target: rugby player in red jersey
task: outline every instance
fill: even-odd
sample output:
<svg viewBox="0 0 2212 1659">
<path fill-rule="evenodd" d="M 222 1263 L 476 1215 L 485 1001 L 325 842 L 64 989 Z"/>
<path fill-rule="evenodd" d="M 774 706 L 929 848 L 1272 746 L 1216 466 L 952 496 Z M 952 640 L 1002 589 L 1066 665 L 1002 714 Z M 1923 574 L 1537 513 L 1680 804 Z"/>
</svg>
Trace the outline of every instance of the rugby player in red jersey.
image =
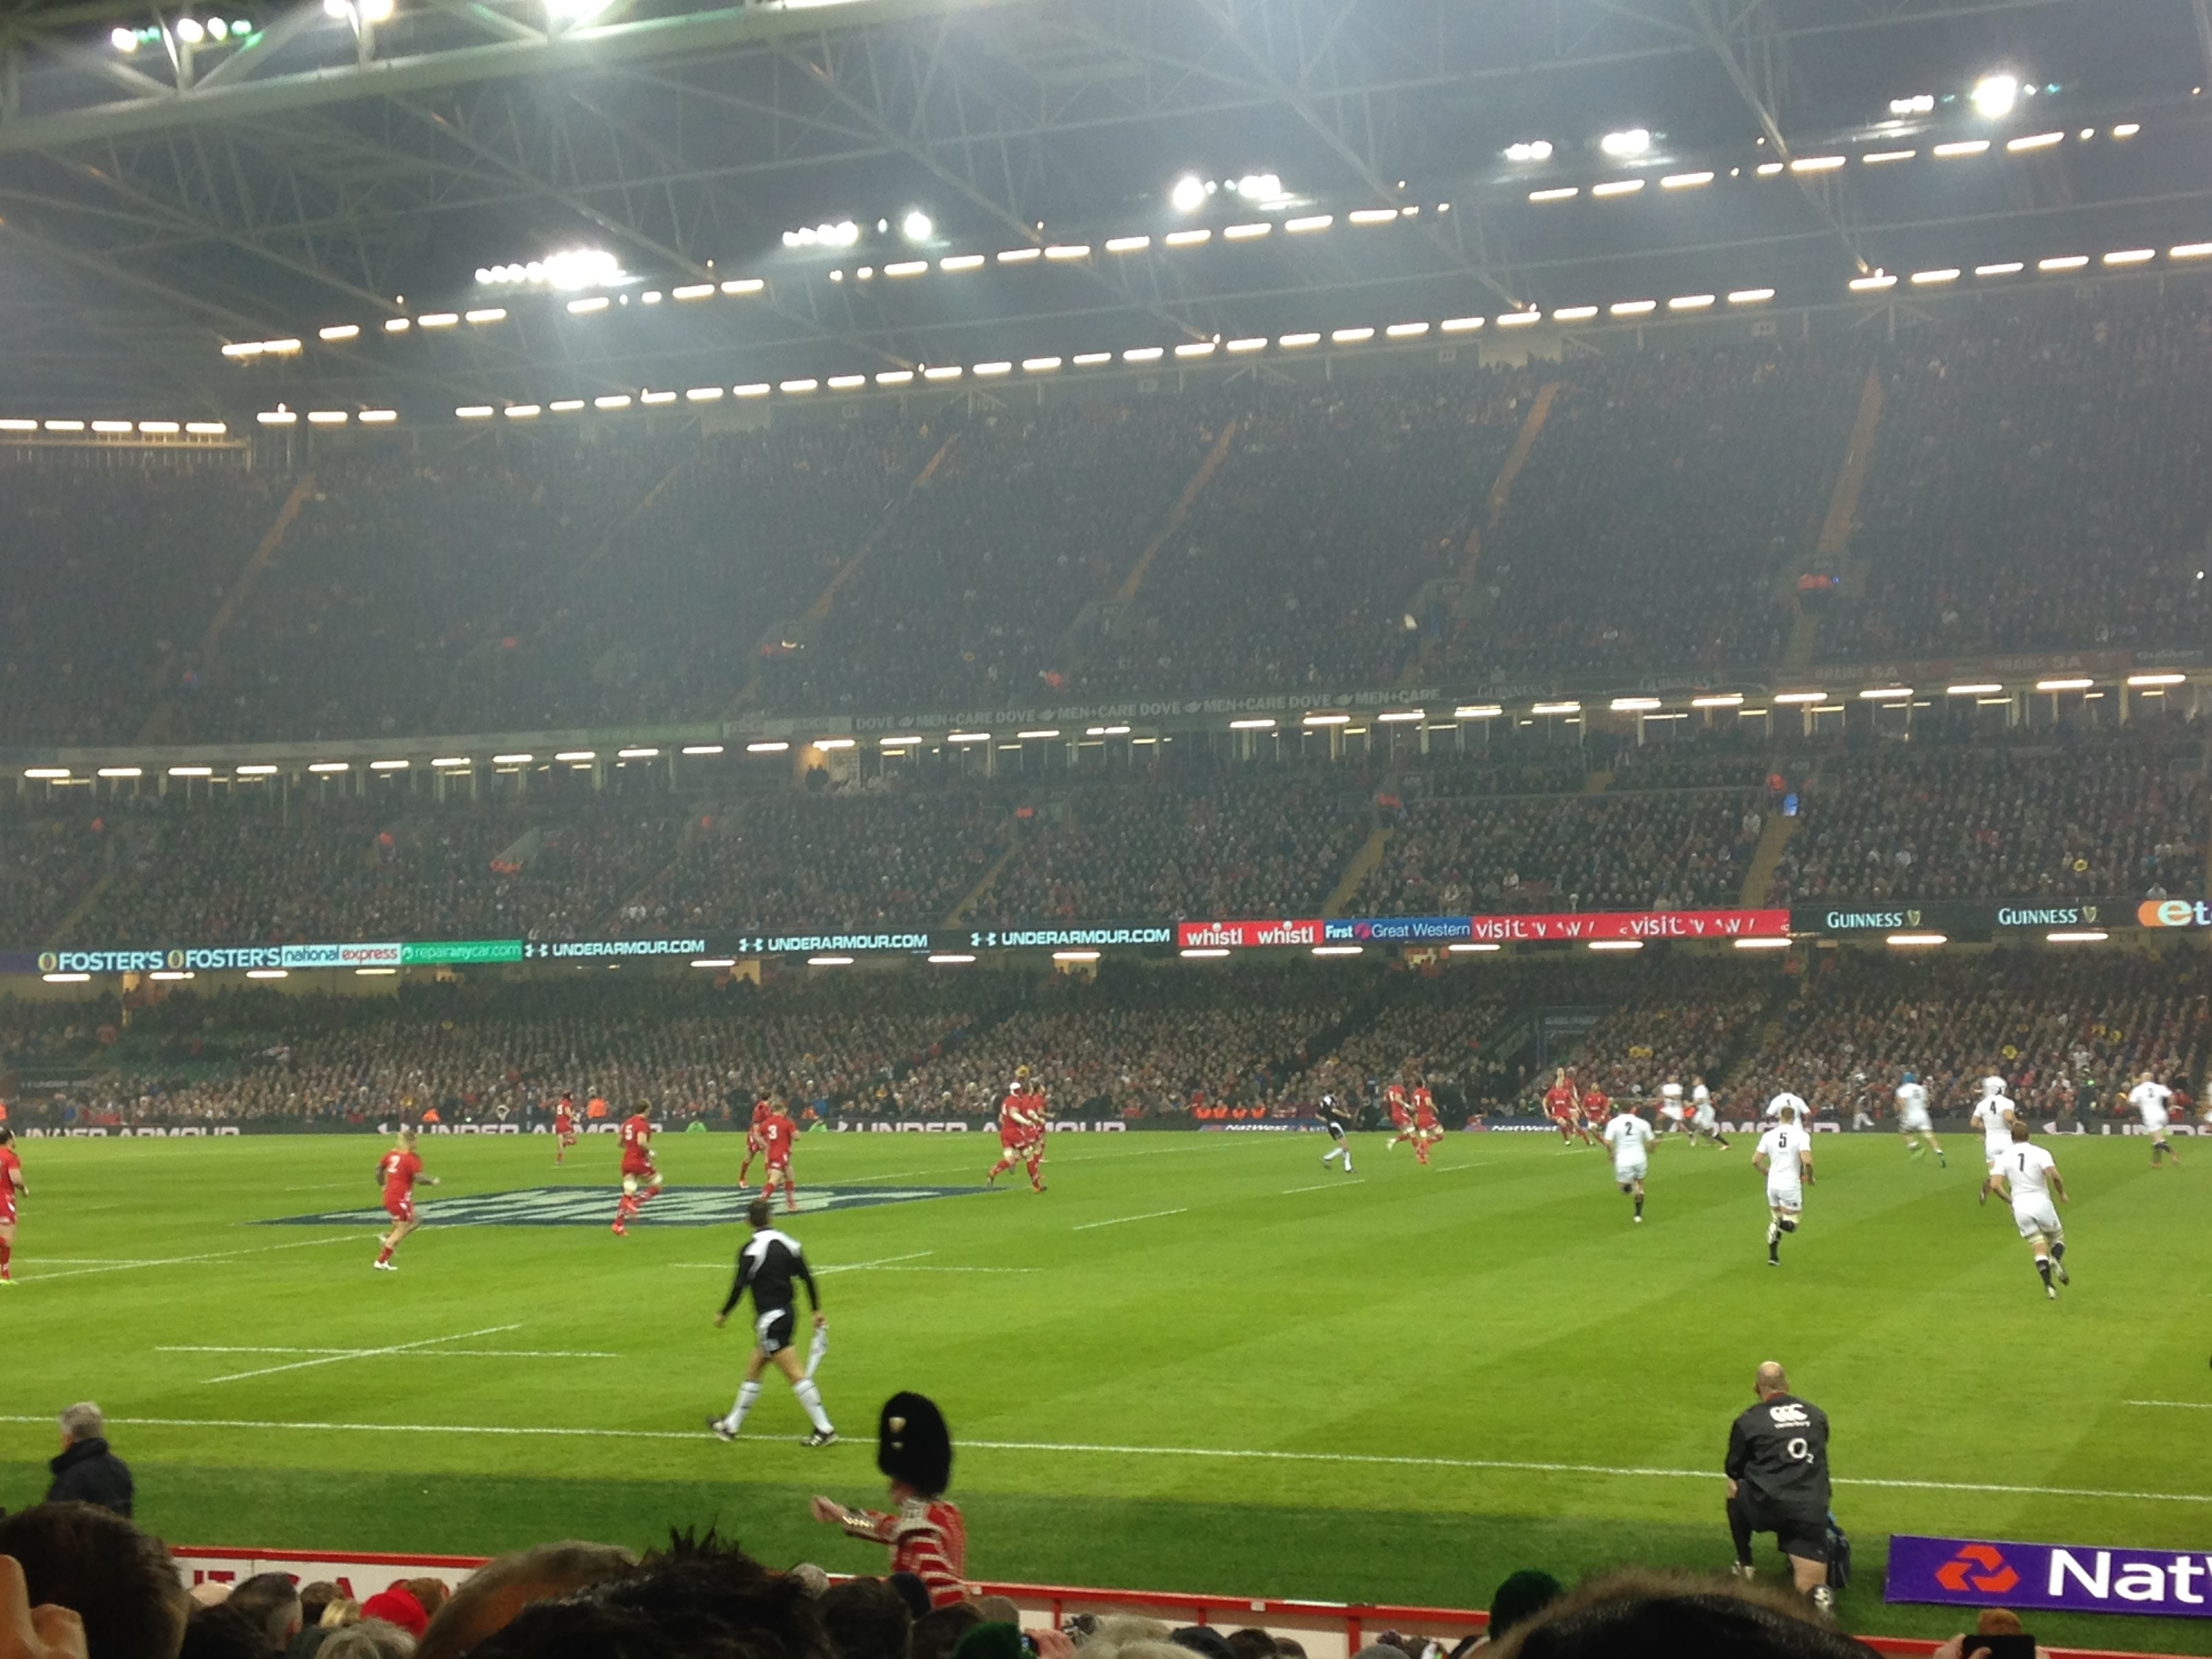
<svg viewBox="0 0 2212 1659">
<path fill-rule="evenodd" d="M 13 1150 L 13 1132 L 0 1123 L 0 1284 L 12 1284 L 11 1262 L 16 1229 L 18 1194 L 27 1196 L 27 1188 L 22 1178 L 20 1156 Z"/>
<path fill-rule="evenodd" d="M 1025 1168 L 1034 1190 L 1040 1193 L 1047 1190 L 1041 1178 L 1042 1165 L 1044 1159 L 1048 1116 L 1047 1100 L 1041 1085 L 1032 1078 L 1027 1085 L 1021 1111 L 1025 1133 L 1023 1147 Z"/>
<path fill-rule="evenodd" d="M 1042 1159 L 1042 1096 L 1031 1094 L 1030 1066 L 1018 1066 L 1014 1079 L 1000 1106 L 998 1124 L 1002 1155 L 987 1173 L 987 1186 L 994 1184 L 996 1178 L 1027 1157 L 1033 1185 L 1037 1185 L 1037 1167 Z"/>
<path fill-rule="evenodd" d="M 416 1151 L 416 1135 L 413 1127 L 403 1127 L 399 1132 L 396 1146 L 380 1161 L 376 1176 L 383 1188 L 383 1208 L 394 1219 L 392 1227 L 380 1239 L 380 1251 L 373 1266 L 380 1271 L 397 1271 L 391 1259 L 398 1243 L 420 1225 L 411 1194 L 418 1178 L 432 1187 L 440 1184 L 437 1177 L 424 1176 L 422 1163 Z"/>
<path fill-rule="evenodd" d="M 1424 1165 L 1429 1164 L 1429 1148 L 1443 1135 L 1431 1092 L 1416 1073 L 1411 1091 L 1413 1108 L 1413 1132 L 1418 1162 Z"/>
<path fill-rule="evenodd" d="M 1578 1101 L 1574 1087 L 1564 1068 L 1556 1068 L 1553 1085 L 1547 1091 L 1544 1097 L 1545 1109 L 1562 1134 L 1563 1144 L 1571 1147 L 1573 1133 L 1583 1133 L 1585 1145 L 1590 1140 L 1586 1130 L 1581 1130 L 1577 1121 Z"/>
<path fill-rule="evenodd" d="M 565 1162 L 565 1150 L 577 1143 L 575 1109 L 571 1094 L 564 1091 L 560 1097 L 554 1115 L 554 1129 L 556 1138 L 556 1166 Z"/>
<path fill-rule="evenodd" d="M 785 1191 L 787 1212 L 795 1211 L 795 1188 L 791 1171 L 791 1155 L 796 1133 L 795 1124 L 777 1102 L 760 1129 L 765 1161 L 763 1200 L 772 1200 L 780 1181 Z"/>
<path fill-rule="evenodd" d="M 776 1108 L 777 1102 L 770 1097 L 764 1096 L 756 1102 L 747 1133 L 745 1152 L 737 1185 L 741 1189 L 745 1183 L 753 1159 L 763 1152 L 762 1126 Z"/>
<path fill-rule="evenodd" d="M 1610 1100 L 1598 1083 L 1595 1082 L 1581 1095 L 1579 1102 L 1580 1126 L 1588 1139 L 1595 1131 L 1595 1143 L 1602 1146 L 1604 1128 L 1609 1121 L 1613 1109 Z"/>
<path fill-rule="evenodd" d="M 1384 1100 L 1393 1127 L 1397 1132 L 1385 1149 L 1395 1149 L 1395 1146 L 1413 1139 L 1411 1116 L 1407 1090 L 1402 1081 L 1395 1079 L 1384 1090 Z"/>
<path fill-rule="evenodd" d="M 621 1152 L 622 1192 L 612 1230 L 617 1236 L 626 1235 L 628 1221 L 636 1216 L 644 1203 L 661 1191 L 660 1176 L 652 1159 L 650 1147 L 653 1128 L 649 1115 L 650 1103 L 641 1103 L 638 1110 L 623 1121 L 618 1132 Z"/>
</svg>

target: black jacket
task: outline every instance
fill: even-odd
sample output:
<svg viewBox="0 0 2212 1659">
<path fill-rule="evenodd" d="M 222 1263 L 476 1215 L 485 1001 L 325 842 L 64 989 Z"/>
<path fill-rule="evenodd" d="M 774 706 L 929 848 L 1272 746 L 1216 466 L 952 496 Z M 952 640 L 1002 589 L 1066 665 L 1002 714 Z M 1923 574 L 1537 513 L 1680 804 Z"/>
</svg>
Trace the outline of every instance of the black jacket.
<svg viewBox="0 0 2212 1659">
<path fill-rule="evenodd" d="M 1811 1516 L 1825 1516 L 1831 1504 L 1831 1486 L 1827 1458 L 1828 1422 L 1820 1408 L 1786 1393 L 1764 1400 L 1744 1411 L 1732 1425 L 1725 1468 L 1754 1507 L 1765 1513 Z"/>
<path fill-rule="evenodd" d="M 48 1502 L 75 1501 L 97 1504 L 128 1519 L 132 1513 L 133 1482 L 128 1466 L 111 1452 L 106 1438 L 95 1437 L 75 1442 L 49 1462 L 53 1479 L 46 1498 Z"/>
</svg>

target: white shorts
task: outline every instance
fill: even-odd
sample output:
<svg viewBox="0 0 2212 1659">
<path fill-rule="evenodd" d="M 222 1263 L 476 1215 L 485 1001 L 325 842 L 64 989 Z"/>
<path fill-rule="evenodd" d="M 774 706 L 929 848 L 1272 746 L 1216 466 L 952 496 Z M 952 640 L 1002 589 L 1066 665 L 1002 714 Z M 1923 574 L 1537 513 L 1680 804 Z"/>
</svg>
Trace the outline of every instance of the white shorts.
<svg viewBox="0 0 2212 1659">
<path fill-rule="evenodd" d="M 1624 1184 L 1644 1178 L 1648 1173 L 1648 1159 L 1639 1158 L 1633 1161 L 1617 1161 L 1614 1171 L 1616 1182 Z"/>
<path fill-rule="evenodd" d="M 1713 1109 L 1709 1107 L 1702 1107 L 1692 1111 L 1691 1121 L 1698 1129 L 1711 1131 L 1716 1127 L 1717 1121 Z"/>
<path fill-rule="evenodd" d="M 1999 1162 L 2011 1149 L 2014 1144 L 2008 1135 L 2001 1141 L 1990 1139 L 1985 1137 L 1984 1153 L 1985 1162 L 1991 1170 L 1995 1170 Z"/>
<path fill-rule="evenodd" d="M 1665 1104 L 1661 1107 L 1661 1115 L 1671 1121 L 1680 1122 L 1685 1115 L 1685 1109 L 1678 1104 Z"/>
<path fill-rule="evenodd" d="M 2055 1241 L 2063 1240 L 2063 1227 L 2054 1206 L 2048 1196 L 2028 1203 L 2014 1203 L 2014 1216 L 2021 1238 L 2029 1238 L 2039 1233 Z"/>
<path fill-rule="evenodd" d="M 1901 1109 L 1899 1121 L 1901 1130 L 1924 1133 L 1932 1133 L 1932 1123 L 1929 1111 L 1923 1107 Z"/>
<path fill-rule="evenodd" d="M 1795 1182 L 1785 1185 L 1770 1182 L 1767 1188 L 1767 1200 L 1771 1207 L 1795 1213 L 1802 1211 L 1802 1184 Z"/>
<path fill-rule="evenodd" d="M 2145 1132 L 2154 1139 L 2166 1139 L 2170 1119 L 2161 1114 L 2154 1121 L 2146 1115 L 2144 1125 Z"/>
</svg>

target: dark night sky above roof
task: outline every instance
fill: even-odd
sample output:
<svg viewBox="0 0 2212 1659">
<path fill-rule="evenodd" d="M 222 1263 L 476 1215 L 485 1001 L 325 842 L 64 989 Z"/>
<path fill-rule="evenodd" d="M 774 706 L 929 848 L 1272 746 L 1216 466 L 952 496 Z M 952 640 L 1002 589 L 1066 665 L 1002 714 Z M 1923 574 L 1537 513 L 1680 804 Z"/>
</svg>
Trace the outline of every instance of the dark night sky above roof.
<svg viewBox="0 0 2212 1659">
<path fill-rule="evenodd" d="M 353 31 L 311 0 L 246 5 L 264 44 L 183 98 L 118 82 L 160 66 L 153 46 L 125 61 L 106 41 L 124 7 L 0 5 L 0 43 L 20 58 L 21 105 L 0 118 L 1 402 L 177 412 L 248 407 L 274 395 L 434 403 L 563 395 L 683 378 L 763 378 L 1487 313 L 1763 283 L 1792 304 L 1838 301 L 1859 262 L 1898 270 L 2212 239 L 2206 52 L 2191 0 L 871 0 L 805 9 L 617 0 L 592 33 L 546 47 L 542 0 L 403 0 L 361 69 Z M 1156 243 L 1168 230 L 1247 216 L 1224 196 L 1187 219 L 1166 203 L 1175 177 L 1275 172 L 1302 211 L 1339 216 L 1328 233 L 1168 252 Z M 587 244 L 619 255 L 640 304 L 579 319 L 547 295 L 478 287 L 477 269 Z M 927 258 L 1057 240 L 1100 245 L 1092 259 L 860 283 L 856 268 L 908 256 L 896 221 L 913 204 L 937 221 Z M 1996 68 L 2058 88 L 1989 123 L 1961 100 L 1887 133 L 1887 100 L 1911 93 L 1957 95 Z M 1796 156 L 1916 147 L 1912 162 L 1767 179 L 1759 104 Z M 510 322 L 430 340 L 382 337 L 387 316 L 505 304 Z M 705 276 L 763 276 L 763 295 L 647 311 L 642 294 Z M 225 364 L 221 341 L 303 334 L 312 349 L 281 370 Z M 871 234 L 836 255 L 781 246 L 784 229 L 851 216 Z M 1596 150 L 1600 133 L 1632 125 L 1656 134 L 1650 155 L 1625 164 Z M 1999 142 L 1990 155 L 1937 162 L 1931 144 L 1981 135 Z M 1384 204 L 1422 210 L 1390 228 L 1350 228 L 1346 214 Z M 313 349 L 316 327 L 349 321 L 368 335 L 348 351 Z M 1509 166 L 1504 144 L 1540 137 L 1557 146 L 1541 167 Z M 2002 140 L 2048 129 L 2069 134 L 2051 150 L 2006 156 Z M 1660 175 L 1710 168 L 1711 187 L 1662 193 Z M 1637 196 L 1592 201 L 1589 185 L 1642 177 Z M 1145 254 L 1107 257 L 1106 237 L 1152 234 Z M 1531 204 L 1530 189 L 1572 185 L 1573 201 Z"/>
</svg>

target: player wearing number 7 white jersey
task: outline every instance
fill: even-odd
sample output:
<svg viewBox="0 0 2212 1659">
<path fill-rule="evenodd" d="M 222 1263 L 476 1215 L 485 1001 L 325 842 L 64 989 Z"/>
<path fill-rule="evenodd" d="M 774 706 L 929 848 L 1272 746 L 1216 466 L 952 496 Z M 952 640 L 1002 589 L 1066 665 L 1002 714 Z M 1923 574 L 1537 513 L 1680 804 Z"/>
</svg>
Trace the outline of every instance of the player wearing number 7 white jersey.
<svg viewBox="0 0 2212 1659">
<path fill-rule="evenodd" d="M 1932 1128 L 1926 1086 L 1920 1083 L 1915 1072 L 1906 1070 L 1895 1093 L 1899 1132 L 1909 1154 L 1916 1159 L 1923 1155 L 1918 1140 L 1924 1136 L 1929 1149 L 1935 1151 L 1941 1166 L 1948 1167 L 1943 1151 Z"/>
<path fill-rule="evenodd" d="M 2070 1282 L 2063 1263 L 2065 1239 L 2054 1201 L 2066 1199 L 2064 1183 L 2050 1153 L 2031 1143 L 2029 1125 L 2014 1121 L 2010 1129 L 2011 1143 L 1991 1173 L 1991 1182 L 2008 1192 L 2020 1236 L 2030 1243 L 2037 1269 L 2050 1299 L 2057 1299 L 2057 1285 Z"/>
<path fill-rule="evenodd" d="M 1770 1219 L 1766 1237 L 1769 1264 L 1778 1266 L 1778 1241 L 1784 1234 L 1796 1232 L 1802 1218 L 1803 1186 L 1814 1179 L 1810 1135 L 1798 1122 L 1796 1107 L 1784 1103 L 1778 1110 L 1778 1122 L 1763 1134 L 1753 1154 L 1753 1166 L 1765 1171 Z"/>
</svg>

